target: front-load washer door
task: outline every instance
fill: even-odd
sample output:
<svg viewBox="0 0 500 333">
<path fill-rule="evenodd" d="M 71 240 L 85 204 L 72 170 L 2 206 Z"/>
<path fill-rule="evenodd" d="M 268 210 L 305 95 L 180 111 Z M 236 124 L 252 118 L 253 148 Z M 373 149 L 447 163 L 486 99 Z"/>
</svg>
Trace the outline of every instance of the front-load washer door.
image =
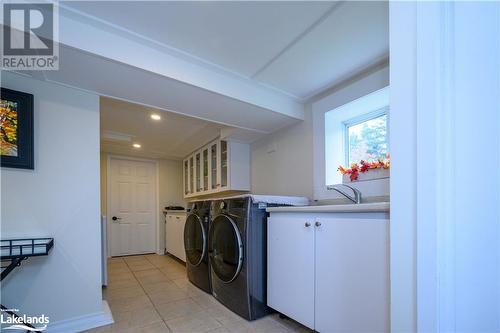
<svg viewBox="0 0 500 333">
<path fill-rule="evenodd" d="M 243 245 L 238 227 L 230 217 L 225 215 L 218 215 L 213 221 L 210 229 L 209 248 L 210 264 L 216 276 L 222 281 L 226 283 L 232 282 L 238 275 L 240 273 L 243 261 Z"/>
<path fill-rule="evenodd" d="M 207 247 L 207 239 L 205 230 L 201 219 L 198 215 L 194 214 L 190 214 L 186 220 L 184 231 L 184 245 L 186 253 L 186 259 L 191 265 L 196 266 L 200 265 L 205 255 Z"/>
</svg>

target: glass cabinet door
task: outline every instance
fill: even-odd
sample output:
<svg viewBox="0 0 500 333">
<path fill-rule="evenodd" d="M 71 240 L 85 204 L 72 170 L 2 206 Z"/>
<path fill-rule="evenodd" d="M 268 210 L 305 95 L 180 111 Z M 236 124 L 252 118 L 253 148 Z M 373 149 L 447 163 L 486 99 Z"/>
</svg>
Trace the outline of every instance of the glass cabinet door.
<svg viewBox="0 0 500 333">
<path fill-rule="evenodd" d="M 187 195 L 189 194 L 189 169 L 188 160 L 185 160 L 184 163 L 183 172 L 184 170 L 184 194 Z"/>
<path fill-rule="evenodd" d="M 196 153 L 195 158 L 195 177 L 196 192 L 199 192 L 201 189 L 201 153 Z"/>
<path fill-rule="evenodd" d="M 215 190 L 220 185 L 217 180 L 217 161 L 218 151 L 217 147 L 218 147 L 217 143 L 213 143 L 210 147 L 210 153 L 211 151 L 210 158 L 210 174 L 211 186 L 211 190 Z"/>
<path fill-rule="evenodd" d="M 202 153 L 203 169 L 203 191 L 208 191 L 209 187 L 208 186 L 209 181 L 208 154 L 208 148 L 204 148 Z"/>
<path fill-rule="evenodd" d="M 220 141 L 220 170 L 221 174 L 220 185 L 222 187 L 227 187 L 228 183 L 228 148 L 227 141 Z"/>
<path fill-rule="evenodd" d="M 190 194 L 194 193 L 194 180 L 193 182 L 194 176 L 194 159 L 192 155 L 189 159 L 189 184 Z"/>
</svg>

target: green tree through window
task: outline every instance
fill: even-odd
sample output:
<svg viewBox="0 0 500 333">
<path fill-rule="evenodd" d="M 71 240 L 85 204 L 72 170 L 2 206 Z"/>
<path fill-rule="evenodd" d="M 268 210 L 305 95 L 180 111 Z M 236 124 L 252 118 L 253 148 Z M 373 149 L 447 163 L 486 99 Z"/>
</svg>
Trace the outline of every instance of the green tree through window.
<svg viewBox="0 0 500 333">
<path fill-rule="evenodd" d="M 363 160 L 370 162 L 386 157 L 387 153 L 387 115 L 385 114 L 374 118 L 354 125 L 350 125 L 346 127 L 348 139 L 348 152 L 347 156 L 349 165 Z"/>
</svg>

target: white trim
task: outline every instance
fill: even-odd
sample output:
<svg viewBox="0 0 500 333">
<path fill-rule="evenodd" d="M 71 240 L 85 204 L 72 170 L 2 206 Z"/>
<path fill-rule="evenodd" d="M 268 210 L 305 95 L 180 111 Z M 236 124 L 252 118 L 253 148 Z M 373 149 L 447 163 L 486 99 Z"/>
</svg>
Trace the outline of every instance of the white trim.
<svg viewBox="0 0 500 333">
<path fill-rule="evenodd" d="M 450 166 L 435 173 L 436 199 L 436 214 L 432 231 L 438 244 L 435 255 L 437 266 L 432 262 L 435 274 L 434 284 L 426 297 L 435 297 L 436 307 L 434 323 L 436 331 L 455 331 L 456 314 L 455 303 L 455 242 L 455 204 L 456 178 L 455 165 L 456 157 L 455 138 L 457 134 L 455 128 L 455 91 L 454 87 L 455 77 L 455 48 L 454 41 L 455 37 L 454 20 L 454 2 L 443 2 L 435 9 L 438 22 L 434 27 L 432 36 L 436 31 L 440 31 L 439 38 L 440 50 L 436 50 L 436 57 L 439 57 L 439 63 L 435 70 L 438 76 L 435 81 L 440 85 L 436 88 L 438 102 L 436 116 L 437 129 L 436 152 L 436 170 L 442 165 Z M 430 240 L 421 238 L 420 234 L 417 240 L 417 246 L 422 246 Z M 416 298 L 424 297 L 425 289 L 422 289 L 419 282 L 417 289 L 419 293 Z M 418 323 L 419 327 L 427 323 L 425 321 L 434 319 L 418 317 Z M 417 269 L 425 269 L 419 265 Z M 424 16 L 428 17 L 428 11 Z M 421 112 L 420 107 L 417 112 Z"/>
<path fill-rule="evenodd" d="M 159 198 L 159 161 L 154 159 L 140 158 L 132 157 L 121 155 L 107 154 L 107 160 L 106 177 L 107 181 L 106 190 L 106 211 L 108 216 L 110 216 L 109 210 L 111 201 L 111 172 L 110 168 L 111 164 L 111 159 L 127 160 L 132 161 L 136 161 L 149 162 L 153 164 L 155 168 L 155 182 L 156 186 L 155 195 L 155 205 L 154 209 L 156 218 L 155 239 L 156 241 L 155 246 L 157 255 L 158 254 L 163 256 L 164 252 L 160 247 L 161 242 L 159 238 L 163 236 L 160 229 L 160 224 L 161 220 L 160 215 L 161 213 L 159 207 L 160 207 Z M 107 225 L 107 231 L 108 237 L 107 241 L 108 245 L 108 253 L 111 257 L 111 251 L 109 251 L 109 246 L 111 238 L 111 232 L 110 223 L 112 223 L 110 218 L 108 218 Z"/>
<path fill-rule="evenodd" d="M 72 318 L 60 321 L 54 323 L 50 323 L 46 332 L 51 333 L 56 333 L 79 332 L 103 326 L 113 324 L 114 320 L 110 309 L 108 304 L 106 300 L 102 300 L 102 311 Z"/>
<path fill-rule="evenodd" d="M 451 332 L 455 330 L 455 222 L 455 193 L 456 189 L 455 160 L 455 110 L 454 70 L 455 66 L 454 35 L 454 5 L 451 1 L 437 3 L 417 4 L 416 13 L 417 31 L 416 68 L 419 68 L 416 88 L 417 110 L 416 115 L 417 143 L 417 207 L 416 211 L 417 221 L 416 237 L 417 255 L 416 263 L 417 303 L 417 326 L 419 330 Z M 439 167 L 446 164 L 446 168 Z"/>
<path fill-rule="evenodd" d="M 417 191 L 416 178 L 416 98 L 415 93 L 416 87 L 416 2 L 389 2 L 390 15 L 390 84 L 391 88 L 390 101 L 391 116 L 390 118 L 391 174 L 390 190 L 391 206 L 390 241 L 391 324 L 391 332 L 416 332 L 416 246 L 415 242 L 416 234 L 416 195 Z"/>
<path fill-rule="evenodd" d="M 448 135 L 444 132 L 438 133 L 437 128 L 442 126 L 439 122 L 439 118 L 444 116 L 442 101 L 445 97 L 446 92 L 440 86 L 443 70 L 448 65 L 440 60 L 440 49 L 444 44 L 441 36 L 442 28 L 439 3 L 430 3 L 423 7 L 419 4 L 416 5 L 416 33 L 415 66 L 419 69 L 414 94 L 417 101 L 415 122 L 416 134 L 416 177 L 417 181 L 416 196 L 416 262 L 417 318 L 416 318 L 418 330 L 433 332 L 439 331 L 437 324 L 438 301 L 437 292 L 437 280 L 438 262 L 436 254 L 438 246 L 436 219 L 438 215 L 438 202 L 446 206 L 448 202 L 440 202 L 439 189 L 443 188 L 444 178 L 453 173 L 453 163 L 446 163 L 449 145 L 443 145 L 443 140 Z M 438 165 L 448 165 L 443 171 L 439 169 Z M 452 194 L 448 199 L 452 200 Z"/>
<path fill-rule="evenodd" d="M 165 221 L 161 218 L 163 215 L 162 209 L 160 209 L 160 197 L 159 188 L 160 184 L 159 179 L 159 170 L 160 166 L 159 161 L 155 161 L 156 176 L 155 174 L 156 180 L 156 192 L 155 194 L 156 198 L 155 202 L 156 210 L 156 252 L 159 256 L 165 254 L 165 250 L 160 247 L 161 243 L 162 245 L 161 238 L 166 234 L 161 232 L 161 223 Z M 163 246 L 165 249 L 165 242 L 163 242 Z"/>
</svg>

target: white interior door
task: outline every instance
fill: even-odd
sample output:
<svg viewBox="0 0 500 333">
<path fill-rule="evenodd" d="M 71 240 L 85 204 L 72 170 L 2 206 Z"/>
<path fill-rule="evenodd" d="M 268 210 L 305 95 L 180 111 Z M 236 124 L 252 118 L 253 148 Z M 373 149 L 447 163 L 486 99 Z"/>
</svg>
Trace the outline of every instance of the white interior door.
<svg viewBox="0 0 500 333">
<path fill-rule="evenodd" d="M 110 230 L 110 248 L 111 256 L 151 253 L 155 252 L 156 230 L 156 164 L 152 162 L 111 158 L 110 162 L 108 194 L 108 210 Z"/>
</svg>

